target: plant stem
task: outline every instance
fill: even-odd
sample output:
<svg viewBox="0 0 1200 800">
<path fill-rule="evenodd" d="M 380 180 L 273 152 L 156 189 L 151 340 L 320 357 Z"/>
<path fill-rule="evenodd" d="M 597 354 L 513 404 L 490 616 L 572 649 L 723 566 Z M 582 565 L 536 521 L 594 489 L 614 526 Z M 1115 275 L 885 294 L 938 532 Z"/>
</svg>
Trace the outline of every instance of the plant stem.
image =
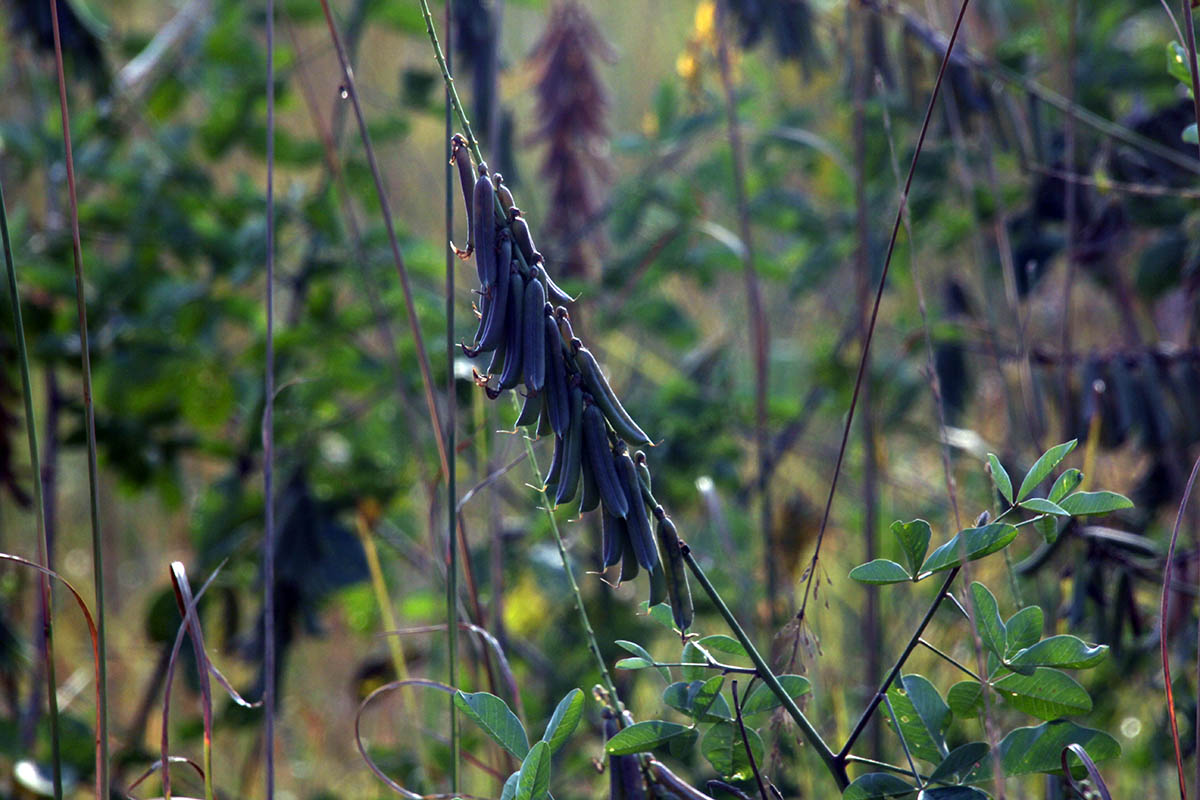
<svg viewBox="0 0 1200 800">
<path fill-rule="evenodd" d="M 2 184 L 0 184 L 0 227 L 21 373 L 27 437 L 29 447 L 37 530 L 38 561 L 49 570 L 49 549 L 40 459 L 27 346 Z M 56 671 L 54 661 L 52 596 L 49 577 L 44 573 L 40 573 L 39 613 L 41 618 L 52 759 L 52 776 L 55 799 L 59 800 L 63 798 Z"/>
<path fill-rule="evenodd" d="M 942 601 L 947 595 L 960 570 L 960 566 L 951 569 L 930 606 L 904 649 L 864 711 L 837 756 L 838 761 L 844 764 L 854 743 L 865 728 L 880 703 L 886 696 L 886 691 L 899 674 L 905 662 L 917 645 L 925 629 L 932 620 Z"/>
<path fill-rule="evenodd" d="M 849 436 L 860 394 L 871 345 L 886 282 L 916 169 L 930 125 L 936 103 L 970 0 L 963 0 L 933 87 L 900 199 L 876 292 L 863 346 L 851 401 L 844 427 L 838 454 L 812 558 L 809 564 L 803 597 L 796 619 L 802 623 L 817 571 L 820 550 L 828 523 Z"/>
<path fill-rule="evenodd" d="M 89 487 L 89 507 L 91 526 L 96 609 L 98 664 L 98 738 L 101 758 L 96 777 L 97 798 L 106 797 L 109 790 L 109 764 L 106 619 L 104 597 L 103 549 L 99 511 L 98 466 L 95 420 L 90 363 L 90 347 L 88 334 L 77 194 L 70 131 L 70 123 L 57 0 L 49 0 L 54 44 L 72 232 L 73 260 L 81 354 L 82 388 L 88 455 Z"/>
<path fill-rule="evenodd" d="M 450 68 L 438 39 L 429 5 L 427 0 L 420 0 L 420 5 L 428 36 L 434 51 L 435 58 L 441 71 L 448 99 L 462 126 L 464 135 L 473 156 L 477 164 L 484 162 L 481 150 L 472 130 L 469 120 L 457 92 Z"/>
<path fill-rule="evenodd" d="M 561 536 L 548 492 L 543 488 L 540 492 L 542 499 L 542 505 L 548 519 L 558 550 L 588 642 L 600 670 L 604 687 L 609 694 L 616 711 L 618 724 L 623 726 L 625 722 L 622 705 L 593 630 Z M 523 436 L 528 459 L 534 479 L 539 485 L 543 481 L 532 445 L 532 440 L 527 436 Z"/>
<path fill-rule="evenodd" d="M 447 573 L 446 598 L 448 670 L 450 686 L 458 686 L 458 610 L 457 606 L 458 552 L 456 535 L 457 505 L 456 473 L 454 459 L 456 435 L 455 355 L 456 349 L 454 337 L 455 303 L 454 293 L 456 256 L 448 242 L 452 242 L 454 218 L 453 180 L 451 160 L 452 113 L 449 87 L 445 93 L 444 219 L 445 223 L 445 278 L 447 394 L 446 447 L 451 460 L 447 474 L 446 510 L 447 514 Z M 461 745 L 457 710 L 452 695 L 449 702 L 450 725 L 450 789 L 453 794 L 459 791 L 459 766 Z M 451 18 L 453 6 L 452 0 L 445 0 L 445 21 L 447 33 L 447 50 L 451 49 Z"/>
<path fill-rule="evenodd" d="M 733 680 L 731 686 L 736 720 L 747 756 L 760 793 L 761 800 L 769 800 L 767 790 L 752 751 L 742 716 L 742 705 L 738 695 L 737 681 Z"/>
<path fill-rule="evenodd" d="M 688 546 L 681 542 L 682 555 L 687 565 L 758 669 L 758 675 L 777 697 L 801 730 L 807 740 L 823 761 L 841 790 L 849 784 L 843 759 L 834 754 L 779 681 L 751 641 L 745 631 L 730 610 L 699 564 Z"/>
<path fill-rule="evenodd" d="M 267 93 L 266 176 L 266 283 L 265 298 L 267 319 L 264 412 L 262 425 L 265 526 L 263 546 L 264 576 L 264 691 L 263 695 L 265 724 L 264 738 L 266 799 L 273 800 L 275 788 L 275 752 L 276 663 L 275 550 L 275 528 L 273 483 L 274 449 L 273 417 L 275 394 L 274 306 L 275 211 L 274 206 L 275 84 L 274 69 L 274 0 L 267 0 L 266 15 L 266 89 Z"/>
<path fill-rule="evenodd" d="M 925 647 L 975 680 L 981 683 L 984 681 L 976 673 L 958 661 L 923 638 L 919 638 L 919 644 Z"/>
</svg>

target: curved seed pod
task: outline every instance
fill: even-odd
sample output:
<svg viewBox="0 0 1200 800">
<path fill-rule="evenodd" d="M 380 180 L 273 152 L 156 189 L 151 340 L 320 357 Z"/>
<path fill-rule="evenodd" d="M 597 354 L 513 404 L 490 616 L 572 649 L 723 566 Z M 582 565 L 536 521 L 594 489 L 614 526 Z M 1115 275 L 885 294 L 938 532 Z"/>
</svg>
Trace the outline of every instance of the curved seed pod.
<svg viewBox="0 0 1200 800">
<path fill-rule="evenodd" d="M 600 502 L 599 490 L 589 462 L 586 458 L 581 458 L 581 465 L 582 487 L 579 511 L 580 515 L 592 511 L 598 507 Z M 581 457 L 583 445 L 582 419 L 577 422 L 573 421 L 573 425 L 580 438 Z"/>
<path fill-rule="evenodd" d="M 497 196 L 506 215 L 511 211 L 515 204 L 510 190 L 504 182 L 503 175 L 497 172 L 493 174 L 493 180 L 495 185 Z"/>
<path fill-rule="evenodd" d="M 488 311 L 491 304 L 490 297 L 486 294 L 480 293 L 480 298 L 476 313 L 478 320 L 477 328 L 471 340 L 473 344 L 481 341 L 489 321 L 489 316 Z M 460 346 L 467 357 L 472 358 L 476 357 L 478 353 L 465 343 L 461 343 Z"/>
<path fill-rule="evenodd" d="M 663 565 L 668 596 L 675 623 L 681 631 L 686 631 L 692 623 L 694 614 L 693 603 L 676 527 L 659 507 L 654 510 L 658 520 L 657 530 L 658 542 L 662 552 Z"/>
<path fill-rule="evenodd" d="M 503 370 L 507 360 L 507 341 L 505 338 L 494 351 L 487 367 L 485 375 L 489 377 Z"/>
<path fill-rule="evenodd" d="M 497 265 L 495 248 L 496 242 L 496 226 L 493 212 L 495 203 L 494 194 L 494 186 L 489 176 L 486 164 L 482 163 L 477 167 L 479 175 L 475 182 L 472 197 L 472 208 L 471 221 L 478 280 L 485 289 L 490 285 L 495 274 Z"/>
<path fill-rule="evenodd" d="M 549 422 L 548 409 L 548 399 L 545 391 L 541 391 L 541 407 L 536 436 L 539 437 L 551 434 L 552 430 Z"/>
<path fill-rule="evenodd" d="M 593 354 L 585 347 L 581 345 L 575 348 L 576 364 L 580 370 L 585 386 L 591 393 L 618 435 L 627 442 L 634 445 L 651 445 L 651 441 L 623 407 L 609 384 Z"/>
<path fill-rule="evenodd" d="M 624 756 L 620 766 L 622 788 L 625 800 L 646 800 L 646 789 L 638 759 L 634 756 Z"/>
<path fill-rule="evenodd" d="M 556 303 L 573 303 L 577 298 L 572 297 L 557 285 L 545 270 L 543 271 L 548 296 Z"/>
<path fill-rule="evenodd" d="M 536 424 L 539 418 L 542 405 L 542 398 L 536 394 L 527 394 L 521 412 L 513 428 L 518 428 Z"/>
<path fill-rule="evenodd" d="M 456 133 L 452 138 L 451 160 L 457 167 L 466 210 L 468 238 L 465 249 L 460 249 L 451 244 L 457 256 L 464 260 L 470 257 L 474 248 L 474 231 L 473 184 L 474 178 L 470 154 L 466 140 L 462 134 Z"/>
<path fill-rule="evenodd" d="M 602 545 L 601 550 L 602 558 L 601 565 L 602 569 L 607 569 L 620 561 L 623 551 L 624 543 L 627 538 L 625 520 L 615 516 L 602 509 L 601 523 Z"/>
<path fill-rule="evenodd" d="M 532 275 L 525 288 L 525 316 L 523 321 L 524 335 L 523 343 L 525 383 L 529 391 L 540 391 L 544 385 L 545 375 L 545 338 L 546 328 L 543 314 L 540 310 L 544 308 L 545 300 L 544 288 L 538 279 Z"/>
<path fill-rule="evenodd" d="M 511 240 L 506 231 L 501 231 L 499 246 L 499 257 L 502 261 L 503 267 L 497 269 L 493 284 L 485 289 L 485 295 L 488 299 L 484 314 L 482 336 L 473 350 L 466 354 L 470 357 L 493 350 L 504 340 L 506 330 L 505 323 L 509 306 L 508 297 L 512 271 Z"/>
<path fill-rule="evenodd" d="M 582 390 L 576 385 L 569 388 L 569 423 L 567 431 L 564 435 L 565 442 L 564 459 L 561 476 L 556 495 L 556 505 L 567 503 L 575 497 L 582 470 L 582 440 L 581 421 L 583 410 Z"/>
<path fill-rule="evenodd" d="M 570 395 L 567 382 L 567 371 L 563 356 L 562 342 L 558 326 L 552 313 L 544 313 L 546 361 L 545 366 L 545 384 L 549 405 L 550 419 L 553 430 L 560 436 L 565 436 L 570 423 Z M 550 309 L 548 304 L 544 309 Z"/>
<path fill-rule="evenodd" d="M 598 493 L 606 511 L 616 517 L 625 518 L 629 512 L 629 503 L 617 474 L 611 449 L 608 443 L 608 438 L 603 415 L 598 406 L 588 403 L 583 412 L 584 458 L 588 463 L 596 482 Z"/>
<path fill-rule="evenodd" d="M 641 566 L 648 570 L 653 570 L 659 561 L 659 557 L 653 531 L 641 493 L 641 487 L 636 467 L 628 454 L 622 450 L 615 457 L 616 469 L 623 489 L 629 501 L 629 512 L 627 516 L 628 531 L 634 551 Z"/>
<path fill-rule="evenodd" d="M 510 277 L 511 283 L 508 293 L 508 310 L 506 316 L 506 328 L 504 346 L 508 354 L 500 378 L 496 394 L 514 388 L 521 382 L 523 362 L 523 337 L 522 322 L 524 318 L 524 280 L 515 269 Z"/>
<path fill-rule="evenodd" d="M 564 307 L 559 306 L 556 314 L 561 337 L 572 349 L 576 340 L 569 318 Z"/>
<path fill-rule="evenodd" d="M 531 266 L 544 260 L 534 245 L 529 227 L 520 209 L 514 206 L 508 210 L 509 222 L 515 240 L 519 249 L 527 263 Z"/>
<path fill-rule="evenodd" d="M 621 782 L 622 772 L 622 760 L 630 756 L 608 756 L 608 768 L 610 779 L 610 800 L 626 800 Z M 605 740 L 611 739 L 619 730 L 614 716 L 610 710 L 606 708 L 604 712 L 603 730 Z"/>
<path fill-rule="evenodd" d="M 544 486 L 548 494 L 552 495 L 556 493 L 557 487 L 562 473 L 565 455 L 565 440 L 561 437 L 555 436 L 553 455 L 549 470 L 544 481 Z"/>
<path fill-rule="evenodd" d="M 639 560 L 632 541 L 633 535 L 629 529 L 628 520 L 626 520 L 625 533 L 622 539 L 621 571 L 619 578 L 620 583 L 635 579 L 639 572 Z"/>
<path fill-rule="evenodd" d="M 667 585 L 664 572 L 664 565 L 660 562 L 650 574 L 650 590 L 648 602 L 648 608 L 668 601 L 668 594 Z"/>
<path fill-rule="evenodd" d="M 642 496 L 648 506 L 655 507 L 657 503 L 652 493 L 652 477 L 648 467 L 647 456 L 643 451 L 639 450 L 634 454 L 634 458 L 641 487 Z"/>
</svg>

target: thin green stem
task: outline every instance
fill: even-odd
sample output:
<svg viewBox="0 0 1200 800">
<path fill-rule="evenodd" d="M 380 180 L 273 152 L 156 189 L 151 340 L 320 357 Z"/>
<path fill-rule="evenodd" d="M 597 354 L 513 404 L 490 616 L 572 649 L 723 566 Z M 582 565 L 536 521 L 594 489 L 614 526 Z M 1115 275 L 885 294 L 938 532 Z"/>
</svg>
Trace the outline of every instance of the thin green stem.
<svg viewBox="0 0 1200 800">
<path fill-rule="evenodd" d="M 457 489 L 455 463 L 456 417 L 454 361 L 457 349 L 454 336 L 455 302 L 454 294 L 456 257 L 449 243 L 453 238 L 454 213 L 453 180 L 451 157 L 452 116 L 449 84 L 445 94 L 445 121 L 444 206 L 445 228 L 446 331 L 447 399 L 446 445 L 450 461 L 447 476 L 447 577 L 446 594 L 447 640 L 449 685 L 458 686 L 458 551 L 456 534 L 457 508 Z M 450 743 L 451 747 L 450 784 L 452 794 L 459 792 L 461 746 L 458 715 L 452 695 L 450 701 Z M 452 0 L 445 0 L 445 16 L 448 38 L 453 7 Z"/>
<path fill-rule="evenodd" d="M 276 676 L 275 529 L 273 480 L 274 456 L 275 351 L 274 346 L 274 273 L 275 251 L 274 165 L 275 141 L 274 16 L 274 0 L 267 0 L 266 15 L 266 77 L 267 81 L 266 184 L 265 302 L 266 306 L 266 332 L 264 410 L 262 425 L 264 497 L 265 511 L 263 549 L 264 577 L 264 656 L 263 665 L 264 687 L 263 698 L 265 722 L 265 787 L 267 800 L 273 800 L 275 791 L 275 746 Z M 206 762 L 206 778 L 212 765 Z M 209 787 L 206 779 L 206 799 Z"/>
<path fill-rule="evenodd" d="M 687 565 L 758 669 L 758 675 L 777 697 L 785 709 L 797 724 L 807 740 L 823 761 L 840 789 L 844 789 L 849 783 L 843 760 L 833 753 L 812 724 L 803 713 L 770 668 L 696 560 L 689 547 L 683 543 L 682 555 Z"/>
<path fill-rule="evenodd" d="M 889 771 L 918 779 L 928 780 L 928 777 L 918 772 L 916 774 L 911 770 L 885 762 L 869 758 L 851 755 L 847 755 L 845 759 L 847 763 L 859 764 Z"/>
<path fill-rule="evenodd" d="M 0 184 L 0 235 L 2 239 L 23 389 L 23 395 L 36 516 L 38 557 L 40 565 L 50 569 L 41 468 L 27 346 L 2 184 Z M 53 641 L 52 596 L 49 577 L 43 573 L 40 577 L 40 613 L 42 622 L 52 760 L 52 775 L 55 799 L 62 800 L 63 795 L 56 678 Z"/>
<path fill-rule="evenodd" d="M 923 788 L 924 784 L 920 777 L 912 757 L 911 751 L 898 720 L 890 700 L 884 692 L 883 700 L 886 710 L 892 722 L 893 727 L 899 738 L 905 755 L 912 773 L 917 779 L 918 787 Z"/>
<path fill-rule="evenodd" d="M 887 690 L 899 674 L 908 658 L 917 645 L 925 629 L 932 620 L 943 599 L 948 596 L 954 598 L 949 590 L 959 573 L 961 567 L 954 567 L 949 573 L 904 650 L 893 666 L 859 719 L 837 757 L 839 763 L 844 765 L 855 742 L 867 725 L 872 715 L 886 695 Z"/>
<path fill-rule="evenodd" d="M 982 680 L 979 675 L 958 661 L 923 638 L 920 638 L 918 643 L 928 649 L 972 678 L 982 683 Z"/>
<path fill-rule="evenodd" d="M 617 712 L 619 724 L 624 724 L 623 707 L 599 646 L 583 601 L 582 595 L 570 564 L 567 552 L 559 530 L 558 525 L 548 493 L 544 487 L 539 490 L 542 500 L 542 506 L 546 513 L 551 529 L 588 642 L 601 673 L 603 686 L 608 693 Z M 542 478 L 529 436 L 523 436 L 527 455 L 535 483 L 541 486 Z"/>
<path fill-rule="evenodd" d="M 88 334 L 78 206 L 64 65 L 57 2 L 49 0 L 58 84 L 72 235 L 74 276 L 81 355 L 82 391 L 88 455 L 89 507 L 91 526 L 96 610 L 98 665 L 98 739 L 100 755 L 96 778 L 97 798 L 106 797 L 108 793 L 110 764 L 108 726 L 107 655 L 106 618 L 104 596 L 105 579 L 99 505 L 97 445 L 90 362 L 90 347 Z"/>
<path fill-rule="evenodd" d="M 434 51 L 435 57 L 441 72 L 445 86 L 448 99 L 463 128 L 463 133 L 477 164 L 484 161 L 480 147 L 473 133 L 472 128 L 464 107 L 459 98 L 449 65 L 438 38 L 429 5 L 427 0 L 419 0 L 427 33 Z"/>
</svg>

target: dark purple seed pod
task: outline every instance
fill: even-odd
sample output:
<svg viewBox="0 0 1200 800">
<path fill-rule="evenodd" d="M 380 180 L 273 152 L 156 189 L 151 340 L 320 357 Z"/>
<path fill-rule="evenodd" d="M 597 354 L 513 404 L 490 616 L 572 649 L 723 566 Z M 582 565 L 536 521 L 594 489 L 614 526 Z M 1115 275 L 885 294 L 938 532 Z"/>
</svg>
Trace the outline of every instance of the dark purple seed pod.
<svg viewBox="0 0 1200 800">
<path fill-rule="evenodd" d="M 623 490 L 628 498 L 629 512 L 626 518 L 629 536 L 639 564 L 647 570 L 653 570 L 659 562 L 659 556 L 655 542 L 653 531 L 642 496 L 642 489 L 635 464 L 623 447 L 620 452 L 614 456 L 616 469 Z"/>
<path fill-rule="evenodd" d="M 510 190 L 504 182 L 503 177 L 500 173 L 494 173 L 493 180 L 496 188 L 497 196 L 506 215 L 508 214 L 515 204 Z"/>
<path fill-rule="evenodd" d="M 564 360 L 561 334 L 552 314 L 544 314 L 545 338 L 545 384 L 548 395 L 551 426 L 557 435 L 565 436 L 570 424 L 570 396 L 568 388 L 566 364 Z"/>
<path fill-rule="evenodd" d="M 471 221 L 478 279 L 486 292 L 496 273 L 497 258 L 496 249 L 496 228 L 494 214 L 495 195 L 493 183 L 488 175 L 487 166 L 481 163 L 478 167 L 479 175 L 475 182 L 472 197 L 473 208 Z"/>
<path fill-rule="evenodd" d="M 496 349 L 504 339 L 506 330 L 505 325 L 509 308 L 508 297 L 512 271 L 511 239 L 506 231 L 502 231 L 499 240 L 498 255 L 504 265 L 502 269 L 498 268 L 493 277 L 494 282 L 486 293 L 487 300 L 483 318 L 484 324 L 481 338 L 469 356 Z M 482 254 L 477 250 L 477 258 Z"/>
<path fill-rule="evenodd" d="M 503 372 L 501 373 L 498 390 L 503 391 L 514 388 L 521 383 L 523 363 L 523 332 L 525 281 L 514 269 L 510 277 L 511 283 L 508 293 L 508 301 L 509 307 L 506 320 L 505 347 L 507 354 Z"/>
<path fill-rule="evenodd" d="M 601 526 L 602 539 L 601 556 L 601 569 L 607 569 L 620 561 L 623 552 L 624 542 L 627 537 L 625 531 L 625 520 L 613 515 L 606 510 L 602 509 Z"/>
<path fill-rule="evenodd" d="M 523 343 L 525 383 L 528 391 L 541 391 L 545 381 L 545 338 L 546 328 L 543 314 L 538 312 L 544 307 L 545 299 L 544 289 L 540 281 L 531 278 L 525 288 L 525 317 L 523 321 L 524 337 Z"/>
<path fill-rule="evenodd" d="M 570 502 L 575 496 L 580 480 L 582 468 L 582 438 L 581 421 L 583 409 L 582 391 L 576 384 L 569 387 L 569 423 L 564 437 L 565 441 L 564 460 L 561 477 L 558 486 L 555 500 L 557 505 Z"/>
<path fill-rule="evenodd" d="M 470 257 L 474 248 L 474 227 L 473 223 L 474 215 L 473 188 L 474 177 L 469 149 L 464 135 L 455 133 L 451 141 L 451 162 L 456 165 L 458 173 L 466 211 L 468 237 L 465 249 L 454 248 L 456 255 L 464 260 Z"/>
<path fill-rule="evenodd" d="M 606 511 L 614 516 L 624 519 L 629 514 L 629 501 L 622 487 L 615 468 L 612 451 L 609 445 L 606 425 L 603 414 L 598 407 L 590 403 L 586 403 L 582 418 L 583 422 L 584 448 L 583 457 L 587 461 L 595 479 L 600 499 Z"/>
</svg>

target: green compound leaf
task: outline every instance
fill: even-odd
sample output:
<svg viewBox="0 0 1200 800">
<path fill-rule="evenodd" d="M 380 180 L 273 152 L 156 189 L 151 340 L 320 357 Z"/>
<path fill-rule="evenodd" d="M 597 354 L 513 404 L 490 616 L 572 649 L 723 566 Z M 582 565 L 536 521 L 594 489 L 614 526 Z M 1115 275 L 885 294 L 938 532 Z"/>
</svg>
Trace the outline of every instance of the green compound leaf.
<svg viewBox="0 0 1200 800">
<path fill-rule="evenodd" d="M 977 768 L 989 754 L 989 746 L 984 742 L 972 742 L 957 747 L 946 756 L 930 775 L 929 782 L 934 783 L 941 781 L 957 782 Z"/>
<path fill-rule="evenodd" d="M 970 587 L 975 608 L 975 619 L 982 642 L 987 648 L 999 658 L 1003 658 L 1006 652 L 1007 642 L 1007 636 L 1006 627 L 1000 615 L 997 602 L 986 586 L 978 582 L 973 582 Z"/>
<path fill-rule="evenodd" d="M 1069 517 L 1070 514 L 1056 503 L 1047 499 L 1039 498 L 1030 498 L 1020 503 L 1020 507 L 1027 510 L 1042 514 L 1046 514 L 1063 517 Z"/>
<path fill-rule="evenodd" d="M 659 720 L 650 720 L 636 723 L 620 731 L 606 742 L 606 752 L 610 755 L 629 755 L 650 751 L 657 747 L 669 743 L 672 739 L 689 734 L 693 730 L 681 724 Z"/>
<path fill-rule="evenodd" d="M 523 761 L 517 782 L 514 800 L 544 800 L 549 794 L 551 760 L 552 756 L 550 747 L 546 741 L 538 741 L 529 751 Z"/>
<path fill-rule="evenodd" d="M 753 777 L 752 769 L 740 731 L 734 723 L 726 721 L 712 726 L 701 740 L 701 751 L 717 773 L 730 780 L 745 780 Z M 764 748 L 762 740 L 755 730 L 746 727 L 746 740 L 749 744 L 756 763 L 763 764 Z"/>
<path fill-rule="evenodd" d="M 1072 468 L 1067 470 L 1062 473 L 1053 485 L 1047 499 L 1053 502 L 1059 503 L 1079 486 L 1084 476 L 1080 470 Z"/>
<path fill-rule="evenodd" d="M 858 566 L 850 571 L 849 577 L 856 581 L 872 585 L 883 585 L 907 582 L 913 578 L 899 563 L 886 559 L 877 559 Z"/>
<path fill-rule="evenodd" d="M 744 702 L 742 708 L 743 716 L 772 711 L 780 707 L 782 703 L 776 694 L 766 684 L 760 683 Z M 788 696 L 795 699 L 811 691 L 811 682 L 803 676 L 791 674 L 778 675 L 778 680 Z"/>
<path fill-rule="evenodd" d="M 896 521 L 892 523 L 891 530 L 899 542 L 908 564 L 910 576 L 919 574 L 927 552 L 932 533 L 929 523 L 920 519 L 916 519 L 909 522 Z"/>
<path fill-rule="evenodd" d="M 879 800 L 883 798 L 906 798 L 916 792 L 916 788 L 891 773 L 869 773 L 856 779 L 847 787 L 842 796 L 843 800 Z"/>
<path fill-rule="evenodd" d="M 636 657 L 631 659 L 623 659 L 616 664 L 617 668 L 634 670 L 654 666 L 656 659 L 644 648 L 635 642 L 624 640 L 616 640 L 614 644 L 631 653 Z M 669 684 L 671 676 L 668 667 L 656 667 L 659 673 Z"/>
<path fill-rule="evenodd" d="M 900 677 L 899 685 L 893 685 L 888 691 L 888 697 L 901 733 L 911 752 L 915 757 L 936 764 L 946 756 L 945 731 L 951 721 L 951 711 L 934 686 L 922 675 L 912 674 Z"/>
<path fill-rule="evenodd" d="M 965 529 L 933 552 L 923 566 L 922 578 L 932 574 L 957 566 L 961 563 L 960 548 L 966 549 L 968 561 L 976 560 L 1001 550 L 1015 539 L 1019 530 L 1013 525 L 1006 523 L 991 523 L 981 527 Z"/>
<path fill-rule="evenodd" d="M 1085 689 L 1071 677 L 1060 671 L 1040 666 L 1031 675 L 1011 674 L 992 683 L 993 688 L 1009 706 L 1043 720 L 1054 720 L 1068 715 L 1086 713 L 1092 709 L 1092 701 Z"/>
<path fill-rule="evenodd" d="M 550 747 L 552 754 L 558 752 L 577 728 L 582 715 L 584 703 L 584 693 L 577 687 L 567 694 L 560 702 L 553 713 L 542 738 Z"/>
<path fill-rule="evenodd" d="M 1013 503 L 1013 489 L 1011 479 L 1007 472 L 995 454 L 988 453 L 988 461 L 991 471 L 992 481 L 997 489 L 1010 505 Z"/>
<path fill-rule="evenodd" d="M 1070 635 L 1057 635 L 1040 641 L 1017 652 L 1011 659 L 1011 664 L 1015 666 L 1032 667 L 1044 666 L 1071 669 L 1081 669 L 1093 667 L 1105 658 L 1109 649 L 1107 645 L 1089 645 L 1077 637 Z"/>
<path fill-rule="evenodd" d="M 1064 510 L 1073 516 L 1081 516 L 1105 514 L 1118 510 L 1132 508 L 1134 504 L 1128 498 L 1118 493 L 1107 491 L 1079 492 L 1064 498 L 1061 504 Z"/>
<path fill-rule="evenodd" d="M 1036 727 L 1019 728 L 1009 733 L 998 746 L 1001 756 L 1001 765 L 1006 776 L 1016 776 L 1034 773 L 1055 773 L 1061 771 L 1061 752 L 1071 744 L 1080 744 L 1096 762 L 1117 758 L 1122 751 L 1115 738 L 1104 732 L 1083 727 L 1066 720 L 1045 723 Z M 969 777 L 970 782 L 975 783 L 990 780 L 992 773 L 991 759 L 986 759 Z"/>
<path fill-rule="evenodd" d="M 1044 612 L 1039 606 L 1030 606 L 1020 610 L 1009 619 L 1005 626 L 1007 637 L 1006 657 L 1011 657 L 1019 651 L 1036 643 L 1041 637 L 1044 624 Z"/>
<path fill-rule="evenodd" d="M 1032 490 L 1037 487 L 1076 446 L 1077 440 L 1073 440 L 1055 446 L 1046 451 L 1034 464 L 1024 478 L 1015 499 L 1017 503 L 1025 499 Z"/>
<path fill-rule="evenodd" d="M 947 694 L 947 702 L 955 717 L 961 719 L 970 719 L 982 711 L 982 689 L 979 682 L 972 680 L 968 680 L 954 684 Z"/>
<path fill-rule="evenodd" d="M 487 692 L 467 693 L 459 691 L 454 696 L 455 706 L 480 727 L 503 748 L 518 759 L 524 759 L 530 750 L 527 735 L 520 721 L 503 700 Z"/>
</svg>

